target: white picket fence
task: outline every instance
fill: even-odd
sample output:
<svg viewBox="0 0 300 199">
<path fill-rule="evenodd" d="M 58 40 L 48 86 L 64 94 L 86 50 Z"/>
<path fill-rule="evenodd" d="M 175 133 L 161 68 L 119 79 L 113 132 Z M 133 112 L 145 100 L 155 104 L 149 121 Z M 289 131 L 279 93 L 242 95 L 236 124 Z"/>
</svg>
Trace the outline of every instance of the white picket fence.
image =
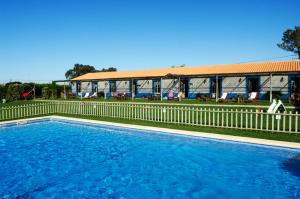
<svg viewBox="0 0 300 199">
<path fill-rule="evenodd" d="M 52 102 L 45 102 L 16 106 L 4 107 L 0 108 L 0 120 L 9 120 L 29 117 L 53 114 L 62 114 L 86 116 L 98 117 L 121 118 L 125 119 L 157 122 L 184 125 L 188 125 L 208 127 L 214 127 L 234 129 L 254 130 L 259 131 L 294 133 L 299 133 L 300 125 L 298 113 L 289 112 L 272 114 L 266 113 L 266 110 L 252 109 L 244 109 L 205 107 L 189 105 L 159 104 L 116 102 L 72 101 L 54 101 Z"/>
</svg>

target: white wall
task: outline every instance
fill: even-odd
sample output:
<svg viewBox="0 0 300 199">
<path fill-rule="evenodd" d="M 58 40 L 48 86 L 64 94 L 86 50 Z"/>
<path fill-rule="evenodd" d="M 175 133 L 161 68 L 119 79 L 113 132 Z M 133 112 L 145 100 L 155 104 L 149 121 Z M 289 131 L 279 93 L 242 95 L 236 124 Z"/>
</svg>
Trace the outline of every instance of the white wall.
<svg viewBox="0 0 300 199">
<path fill-rule="evenodd" d="M 76 95 L 76 82 L 74 81 L 75 82 L 71 82 L 71 93 L 75 93 Z"/>
<path fill-rule="evenodd" d="M 129 87 L 131 82 L 127 80 L 128 81 L 116 81 L 116 88 L 117 86 L 116 92 L 119 93 L 129 93 L 130 91 L 129 92 Z"/>
<path fill-rule="evenodd" d="M 88 93 L 86 92 L 91 92 L 91 85 L 92 87 L 91 82 L 81 82 L 81 91 L 85 92 Z"/>
<path fill-rule="evenodd" d="M 109 92 L 109 82 L 107 81 L 98 81 L 98 92 L 105 92 L 103 91 Z"/>
<path fill-rule="evenodd" d="M 177 93 L 178 91 L 179 86 L 178 81 L 178 79 L 173 78 L 171 79 L 163 79 L 162 82 L 162 92 L 164 93 L 168 93 L 171 89 L 172 91 Z"/>
<path fill-rule="evenodd" d="M 198 94 L 196 93 L 205 94 L 209 93 L 210 89 L 210 79 L 205 77 L 203 78 L 190 78 L 189 93 L 193 93 Z"/>
<path fill-rule="evenodd" d="M 222 92 L 226 92 L 230 94 L 230 93 L 241 94 L 245 94 L 246 90 L 246 77 L 241 76 L 239 77 L 223 77 L 222 80 Z"/>
<path fill-rule="evenodd" d="M 147 93 L 151 94 L 152 92 L 152 80 L 137 80 L 137 83 L 138 93 Z"/>
<path fill-rule="evenodd" d="M 274 76 L 273 74 L 272 79 L 272 91 L 278 91 L 282 93 L 283 94 L 288 94 L 288 76 L 286 75 Z M 270 91 L 270 76 L 261 76 L 261 89 L 262 93 L 266 93 L 266 92 Z"/>
</svg>

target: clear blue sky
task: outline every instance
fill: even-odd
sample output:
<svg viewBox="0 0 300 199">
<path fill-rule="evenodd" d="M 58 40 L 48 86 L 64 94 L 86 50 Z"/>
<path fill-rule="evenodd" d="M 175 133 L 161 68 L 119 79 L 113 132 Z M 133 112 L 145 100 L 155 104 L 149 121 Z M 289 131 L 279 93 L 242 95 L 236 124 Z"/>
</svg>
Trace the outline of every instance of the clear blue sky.
<svg viewBox="0 0 300 199">
<path fill-rule="evenodd" d="M 281 41 L 282 31 L 300 24 L 300 0 L 214 0 L 83 0 L 79 1 L 73 0 L 0 0 L 0 82 L 6 82 L 10 80 L 35 81 L 49 81 L 57 79 L 64 79 L 64 73 L 76 63 L 89 64 L 99 68 L 106 67 L 116 67 L 120 70 L 129 70 L 164 67 L 185 64 L 190 66 L 235 63 L 284 56 L 292 54 L 278 48 L 276 44 Z"/>
</svg>

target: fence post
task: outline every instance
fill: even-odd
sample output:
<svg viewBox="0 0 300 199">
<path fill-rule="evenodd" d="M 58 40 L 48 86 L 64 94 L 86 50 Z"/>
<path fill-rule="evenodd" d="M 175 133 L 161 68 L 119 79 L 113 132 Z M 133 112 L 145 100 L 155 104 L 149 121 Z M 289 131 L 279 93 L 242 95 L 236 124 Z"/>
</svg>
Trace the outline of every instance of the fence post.
<svg viewBox="0 0 300 199">
<path fill-rule="evenodd" d="M 245 110 L 246 123 L 245 128 L 248 129 L 248 109 Z"/>
<path fill-rule="evenodd" d="M 260 120 L 261 118 L 260 123 L 260 129 L 263 130 L 263 119 L 264 115 L 263 110 L 260 111 L 261 115 L 261 116 Z"/>
<path fill-rule="evenodd" d="M 296 111 L 295 114 L 295 131 L 297 134 L 298 130 L 298 111 Z"/>
<path fill-rule="evenodd" d="M 279 133 L 280 129 L 280 118 L 277 118 L 277 130 Z M 278 111 L 278 116 L 279 114 L 281 118 L 281 116 L 280 111 Z"/>
</svg>

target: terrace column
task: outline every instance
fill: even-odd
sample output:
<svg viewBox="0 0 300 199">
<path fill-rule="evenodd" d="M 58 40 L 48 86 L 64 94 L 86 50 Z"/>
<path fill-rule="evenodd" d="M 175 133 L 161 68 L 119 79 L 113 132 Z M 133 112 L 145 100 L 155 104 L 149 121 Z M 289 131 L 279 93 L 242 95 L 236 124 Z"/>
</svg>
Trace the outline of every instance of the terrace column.
<svg viewBox="0 0 300 199">
<path fill-rule="evenodd" d="M 179 95 L 179 94 L 181 90 L 181 84 L 180 80 L 181 82 L 180 77 L 179 75 L 178 80 L 178 100 L 181 101 L 181 95 Z"/>
<path fill-rule="evenodd" d="M 76 95 L 78 95 L 78 82 L 76 80 L 75 85 Z"/>
<path fill-rule="evenodd" d="M 34 100 L 36 95 L 35 86 L 35 82 L 34 84 L 34 89 L 33 87 L 34 91 L 33 89 L 34 98 Z"/>
<path fill-rule="evenodd" d="M 270 103 L 272 103 L 272 75 L 270 72 Z"/>
<path fill-rule="evenodd" d="M 163 99 L 163 93 L 162 82 L 163 78 L 161 76 L 160 83 L 160 94 L 161 102 Z"/>
<path fill-rule="evenodd" d="M 218 97 L 219 92 L 218 94 L 219 89 L 218 80 L 218 76 L 216 76 L 216 94 L 215 92 L 216 103 L 218 100 L 219 95 Z"/>
<path fill-rule="evenodd" d="M 134 86 L 134 81 L 132 78 L 131 85 L 131 95 L 133 101 L 135 96 L 134 95 L 135 92 L 134 89 L 135 89 Z"/>
<path fill-rule="evenodd" d="M 105 101 L 107 99 L 107 95 L 106 90 L 107 84 L 108 84 L 106 80 L 104 83 L 104 95 Z"/>
<path fill-rule="evenodd" d="M 64 83 L 64 98 L 66 101 L 66 89 L 65 80 Z"/>
</svg>

